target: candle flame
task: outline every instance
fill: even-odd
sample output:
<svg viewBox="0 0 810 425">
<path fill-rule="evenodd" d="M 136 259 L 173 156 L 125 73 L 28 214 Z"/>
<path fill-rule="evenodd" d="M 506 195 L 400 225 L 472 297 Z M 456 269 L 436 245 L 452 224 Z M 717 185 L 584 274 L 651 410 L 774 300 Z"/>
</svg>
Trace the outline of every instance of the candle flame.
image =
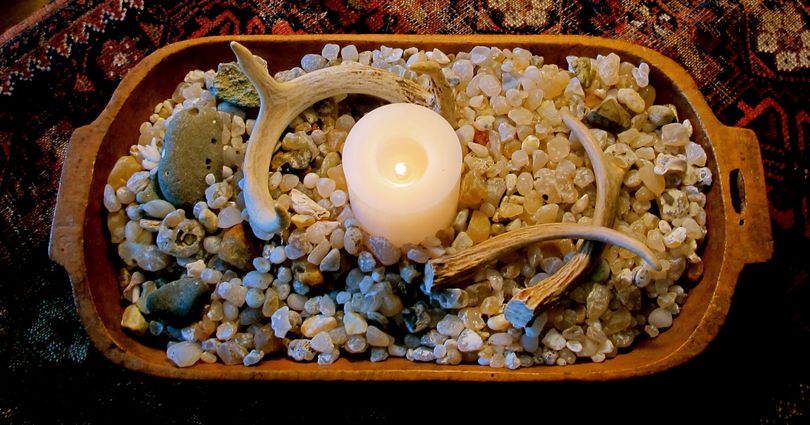
<svg viewBox="0 0 810 425">
<path fill-rule="evenodd" d="M 406 164 L 402 162 L 399 162 L 395 164 L 394 170 L 396 174 L 400 177 L 406 177 L 408 172 L 408 168 Z"/>
</svg>

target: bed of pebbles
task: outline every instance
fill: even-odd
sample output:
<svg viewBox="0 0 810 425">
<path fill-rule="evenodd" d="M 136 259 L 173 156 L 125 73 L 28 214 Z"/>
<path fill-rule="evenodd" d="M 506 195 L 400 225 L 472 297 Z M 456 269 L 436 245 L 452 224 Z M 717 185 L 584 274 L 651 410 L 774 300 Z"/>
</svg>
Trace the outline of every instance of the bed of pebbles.
<svg viewBox="0 0 810 425">
<path fill-rule="evenodd" d="M 340 153 L 346 136 L 358 118 L 376 104 L 365 98 L 328 99 L 310 107 L 291 123 L 274 156 L 267 180 L 272 195 L 291 216 L 291 225 L 278 235 L 253 234 L 240 188 L 242 162 L 259 103 L 254 91 L 235 64 L 220 64 L 217 71 L 191 71 L 141 127 L 137 143 L 114 166 L 103 195 L 109 233 L 121 260 L 120 284 L 126 304 L 121 326 L 167 346 L 168 359 L 183 368 L 199 362 L 254 365 L 269 357 L 286 356 L 297 361 L 329 364 L 344 356 L 380 361 L 393 357 L 443 364 L 475 363 L 496 368 L 570 364 L 585 360 L 601 362 L 670 327 L 687 297 L 683 282 L 695 282 L 703 274 L 699 248 L 706 233 L 705 190 L 712 182 L 703 147 L 691 141 L 692 126 L 671 105 L 657 104 L 647 65 L 624 62 L 615 54 L 593 58 L 569 57 L 564 67 L 544 63 L 543 58 L 521 48 L 502 49 L 479 46 L 459 54 L 384 47 L 361 53 L 353 46 L 326 45 L 320 54 L 305 54 L 299 67 L 275 74 L 282 82 L 321 68 L 352 61 L 380 68 L 428 86 L 431 79 L 408 70 L 414 62 L 436 61 L 455 90 L 458 121 L 455 126 L 464 157 L 458 213 L 452 225 L 417 245 L 396 247 L 383 238 L 366 233 L 352 215 Z M 591 274 L 555 306 L 541 313 L 525 328 L 515 328 L 503 315 L 505 304 L 520 288 L 541 284 L 574 253 L 574 241 L 564 240 L 533 245 L 480 270 L 469 287 L 426 293 L 421 279 L 426 260 L 461 251 L 492 236 L 537 223 L 590 221 L 595 201 L 594 173 L 581 145 L 571 138 L 559 115 L 566 107 L 587 124 L 605 152 L 626 170 L 614 228 L 646 243 L 658 256 L 664 270 L 650 270 L 636 256 L 615 247 L 607 246 Z"/>
</svg>

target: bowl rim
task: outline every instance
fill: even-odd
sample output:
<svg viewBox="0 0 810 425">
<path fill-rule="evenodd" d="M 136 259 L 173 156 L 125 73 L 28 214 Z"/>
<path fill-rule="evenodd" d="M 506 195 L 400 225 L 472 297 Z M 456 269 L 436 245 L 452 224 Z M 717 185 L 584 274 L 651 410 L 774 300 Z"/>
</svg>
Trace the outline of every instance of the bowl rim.
<svg viewBox="0 0 810 425">
<path fill-rule="evenodd" d="M 612 380 L 652 374 L 680 365 L 702 352 L 717 334 L 726 316 L 739 273 L 744 265 L 768 260 L 774 252 L 760 149 L 755 134 L 750 130 L 724 126 L 715 117 L 691 76 L 678 63 L 651 49 L 619 40 L 577 35 L 427 35 L 323 34 L 319 35 L 246 35 L 205 37 L 173 43 L 156 50 L 131 69 L 116 89 L 106 107 L 92 123 L 74 130 L 64 161 L 52 226 L 49 248 L 50 257 L 65 268 L 69 275 L 79 316 L 94 345 L 110 360 L 125 367 L 157 376 L 186 379 L 273 380 L 374 380 L 557 381 L 561 380 L 594 381 Z M 513 371 L 462 365 L 436 368 L 393 358 L 394 369 L 365 361 L 362 368 L 350 369 L 308 366 L 290 362 L 289 367 L 277 369 L 263 368 L 229 367 L 225 374 L 215 365 L 199 364 L 189 368 L 176 368 L 167 361 L 156 363 L 126 348 L 105 326 L 93 301 L 84 251 L 84 229 L 95 160 L 105 135 L 116 117 L 122 110 L 127 96 L 137 88 L 144 76 L 164 59 L 187 48 L 236 41 L 244 44 L 306 42 L 403 44 L 422 45 L 457 43 L 488 45 L 531 45 L 533 50 L 563 44 L 571 48 L 581 46 L 632 55 L 665 72 L 699 118 L 697 125 L 705 129 L 709 145 L 715 150 L 718 172 L 714 184 L 720 186 L 720 203 L 725 215 L 725 230 L 719 277 L 707 307 L 694 331 L 675 349 L 638 367 L 620 368 L 602 367 L 577 374 L 566 368 L 523 368 Z M 732 203 L 731 186 L 737 186 L 745 196 L 739 211 Z"/>
</svg>

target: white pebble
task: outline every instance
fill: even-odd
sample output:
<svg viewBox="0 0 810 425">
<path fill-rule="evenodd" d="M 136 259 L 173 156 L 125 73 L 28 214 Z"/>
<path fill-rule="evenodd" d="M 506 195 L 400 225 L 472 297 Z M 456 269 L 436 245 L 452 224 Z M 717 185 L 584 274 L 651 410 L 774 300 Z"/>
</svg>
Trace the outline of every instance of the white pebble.
<svg viewBox="0 0 810 425">
<path fill-rule="evenodd" d="M 317 184 L 317 191 L 319 195 L 323 198 L 328 198 L 332 194 L 336 187 L 335 181 L 329 178 L 321 178 Z"/>
<path fill-rule="evenodd" d="M 253 349 L 243 358 L 243 366 L 251 366 L 257 364 L 261 361 L 265 354 L 263 351 L 259 350 Z"/>
<path fill-rule="evenodd" d="M 649 323 L 657 328 L 669 328 L 672 324 L 672 314 L 669 310 L 662 308 L 657 308 L 651 312 L 648 318 Z"/>
<path fill-rule="evenodd" d="M 194 365 L 199 360 L 202 353 L 202 350 L 200 346 L 197 342 L 189 341 L 185 341 L 170 345 L 167 349 L 167 357 L 179 367 L 188 367 Z"/>
<path fill-rule="evenodd" d="M 310 342 L 312 349 L 318 352 L 323 353 L 331 352 L 335 348 L 330 336 L 328 332 L 322 331 L 315 335 Z"/>
<path fill-rule="evenodd" d="M 637 68 L 634 68 L 631 72 L 636 82 L 640 88 L 646 87 L 649 83 L 649 74 L 650 68 L 648 64 L 642 61 Z"/>
<path fill-rule="evenodd" d="M 458 350 L 462 352 L 471 352 L 475 351 L 480 350 L 483 345 L 483 340 L 479 334 L 472 330 L 468 329 L 464 329 L 458 337 L 457 339 L 458 343 Z"/>
<path fill-rule="evenodd" d="M 218 228 L 229 228 L 234 226 L 242 222 L 243 220 L 241 213 L 239 209 L 232 205 L 220 210 L 218 217 Z"/>
<path fill-rule="evenodd" d="M 566 340 L 557 330 L 552 328 L 547 332 L 545 336 L 542 340 L 543 345 L 554 350 L 560 350 L 565 347 Z"/>
<path fill-rule="evenodd" d="M 107 184 L 104 189 L 103 202 L 106 209 L 110 212 L 118 212 L 121 208 L 121 203 L 116 194 L 116 192 L 110 184 Z"/>
<path fill-rule="evenodd" d="M 487 320 L 487 326 L 491 329 L 495 331 L 503 331 L 509 328 L 510 324 L 508 320 L 506 319 L 504 314 L 499 314 L 491 317 Z"/>
<path fill-rule="evenodd" d="M 271 326 L 274 331 L 274 335 L 279 338 L 283 338 L 292 327 L 292 325 L 290 322 L 290 308 L 287 306 L 283 306 L 274 312 L 271 317 Z"/>
<path fill-rule="evenodd" d="M 329 196 L 330 200 L 335 207 L 341 207 L 345 205 L 348 199 L 346 192 L 342 190 L 334 190 Z"/>
<path fill-rule="evenodd" d="M 490 97 L 495 96 L 499 94 L 501 90 L 501 84 L 495 76 L 488 74 L 481 76 L 479 82 L 479 88 L 486 96 Z"/>
<path fill-rule="evenodd" d="M 324 45 L 321 54 L 324 58 L 331 61 L 337 59 L 338 53 L 340 52 L 340 48 L 337 44 L 329 43 Z"/>
<path fill-rule="evenodd" d="M 310 173 L 306 174 L 303 180 L 303 184 L 305 188 L 311 189 L 315 188 L 319 181 L 320 177 L 317 173 Z"/>
<path fill-rule="evenodd" d="M 294 174 L 284 174 L 281 181 L 279 185 L 280 190 L 283 192 L 287 192 L 294 188 L 299 182 L 299 177 Z"/>
<path fill-rule="evenodd" d="M 393 338 L 385 332 L 374 326 L 368 326 L 366 332 L 366 339 L 369 345 L 373 347 L 386 347 L 393 343 Z"/>
<path fill-rule="evenodd" d="M 283 246 L 276 246 L 271 250 L 269 258 L 270 262 L 274 264 L 279 264 L 283 263 L 287 259 L 285 251 Z"/>
<path fill-rule="evenodd" d="M 465 328 L 464 323 L 459 317 L 453 314 L 447 314 L 437 323 L 436 328 L 439 333 L 443 335 L 447 336 L 451 338 L 457 338 L 462 332 Z"/>
<path fill-rule="evenodd" d="M 637 114 L 643 112 L 645 109 L 645 102 L 641 97 L 635 90 L 627 88 L 621 88 L 618 90 L 617 97 L 618 101 L 625 105 L 628 109 Z"/>
<path fill-rule="evenodd" d="M 353 61 L 357 61 L 359 56 L 358 50 L 357 50 L 356 46 L 352 45 L 347 45 L 341 49 L 341 56 L 344 62 Z"/>
<path fill-rule="evenodd" d="M 491 48 L 483 46 L 476 46 L 471 50 L 470 55 L 470 60 L 474 65 L 479 65 L 483 63 L 488 60 L 491 52 Z"/>
<path fill-rule="evenodd" d="M 525 108 L 520 107 L 509 111 L 508 116 L 511 119 L 518 125 L 527 125 L 531 124 L 533 117 L 532 112 Z"/>
<path fill-rule="evenodd" d="M 332 272 L 340 270 L 340 261 L 341 257 L 340 252 L 337 248 L 332 248 L 327 254 L 321 261 L 319 266 L 319 270 L 325 272 Z M 328 247 L 331 247 L 331 243 L 325 239 L 324 240 Z"/>
<path fill-rule="evenodd" d="M 121 203 L 122 204 L 130 204 L 135 201 L 135 194 L 131 191 L 124 185 L 116 190 L 116 196 Z"/>
</svg>

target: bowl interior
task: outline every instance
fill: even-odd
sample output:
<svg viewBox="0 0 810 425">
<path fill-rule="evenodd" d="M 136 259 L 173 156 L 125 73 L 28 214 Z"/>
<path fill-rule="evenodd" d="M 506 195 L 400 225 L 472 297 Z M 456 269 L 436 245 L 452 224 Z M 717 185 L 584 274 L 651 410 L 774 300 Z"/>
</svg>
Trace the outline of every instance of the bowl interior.
<svg viewBox="0 0 810 425">
<path fill-rule="evenodd" d="M 498 370 L 476 366 L 444 366 L 409 362 L 403 359 L 393 359 L 380 363 L 342 359 L 327 368 L 312 364 L 302 364 L 284 359 L 266 360 L 254 368 L 213 364 L 199 364 L 183 372 L 189 377 L 314 379 L 464 379 L 517 380 L 592 379 L 647 373 L 667 367 L 666 358 L 685 344 L 709 313 L 710 301 L 717 288 L 722 261 L 725 232 L 724 205 L 719 185 L 715 184 L 707 195 L 707 215 L 709 232 L 702 249 L 705 269 L 702 280 L 696 286 L 688 286 L 688 299 L 672 327 L 654 339 L 646 339 L 634 345 L 633 349 L 601 364 L 585 362 L 565 367 L 536 367 L 514 371 Z M 103 326 L 117 347 L 138 359 L 138 364 L 151 364 L 168 371 L 172 368 L 162 347 L 150 347 L 121 329 L 119 324 L 123 309 L 116 275 L 121 264 L 108 236 L 101 199 L 106 178 L 116 160 L 128 152 L 129 146 L 137 142 L 138 128 L 148 118 L 156 104 L 171 96 L 176 84 L 192 69 L 216 69 L 217 63 L 235 61 L 226 39 L 189 45 L 165 57 L 154 65 L 129 93 L 116 93 L 126 98 L 104 137 L 95 162 L 84 226 L 84 252 L 91 295 L 100 320 L 95 326 Z M 693 103 L 684 93 L 683 83 L 679 84 L 664 72 L 656 61 L 640 57 L 638 48 L 622 50 L 622 45 L 605 47 L 590 43 L 556 41 L 552 38 L 536 38 L 520 40 L 494 37 L 490 39 L 463 39 L 423 41 L 413 38 L 384 40 L 384 45 L 401 47 L 438 48 L 447 53 L 468 50 L 479 44 L 494 45 L 505 48 L 523 47 L 543 56 L 546 62 L 566 67 L 565 55 L 593 56 L 614 51 L 624 60 L 637 64 L 643 59 L 651 65 L 650 79 L 657 92 L 657 103 L 674 103 L 681 118 L 689 118 L 694 128 L 694 140 L 705 147 L 712 172 L 717 176 L 715 155 L 703 117 L 698 116 Z M 319 53 L 329 38 L 292 40 L 261 39 L 254 37 L 239 40 L 256 54 L 267 60 L 271 73 L 297 66 L 304 53 Z M 353 42 L 361 51 L 379 48 L 381 41 L 370 36 Z M 337 41 L 342 47 L 349 42 Z"/>
</svg>

